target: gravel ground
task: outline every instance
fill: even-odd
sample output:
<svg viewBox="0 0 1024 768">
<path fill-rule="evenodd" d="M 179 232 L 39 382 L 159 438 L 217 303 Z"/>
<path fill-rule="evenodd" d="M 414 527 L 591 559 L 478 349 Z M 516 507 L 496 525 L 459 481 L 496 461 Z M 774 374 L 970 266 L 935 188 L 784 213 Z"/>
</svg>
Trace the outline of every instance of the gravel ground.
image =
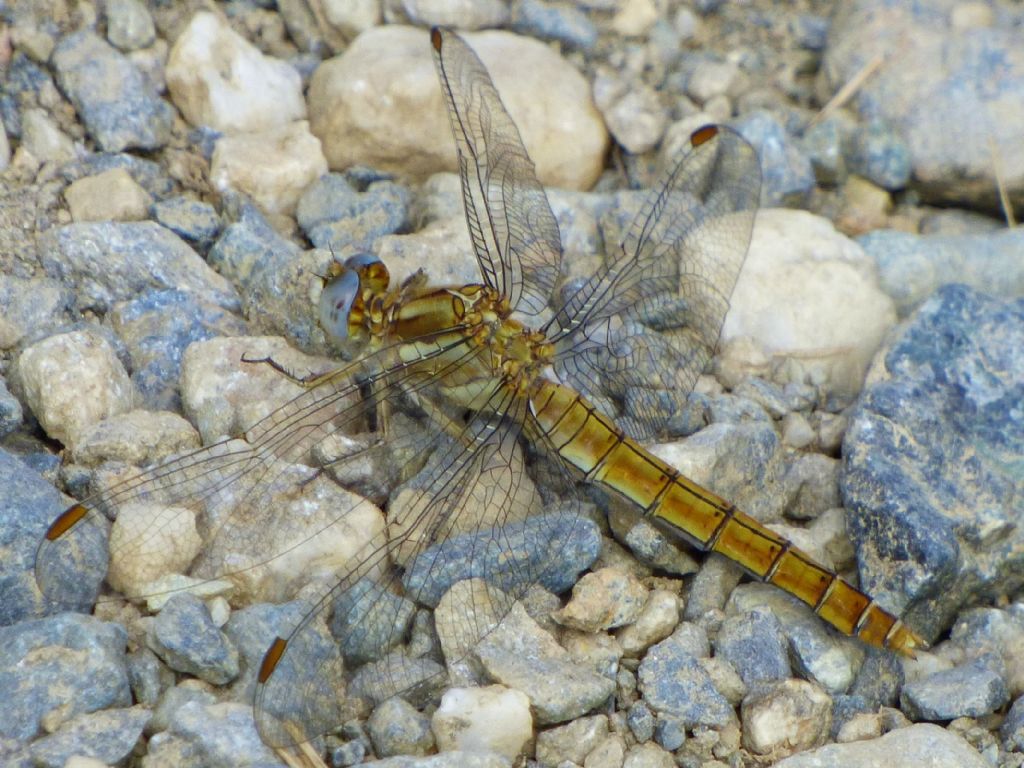
<svg viewBox="0 0 1024 768">
<path fill-rule="evenodd" d="M 1011 223 L 1024 204 L 1024 10 L 1011 1 L 770 0 L 310 0 L 194 2 L 28 0 L 0 7 L 0 701 L 0 763 L 12 766 L 277 766 L 287 759 L 260 740 L 251 705 L 257 688 L 276 706 L 336 715 L 296 759 L 305 765 L 645 767 L 1024 766 L 1024 236 Z M 451 450 L 411 412 L 388 413 L 388 452 L 367 432 L 339 431 L 244 474 L 231 467 L 256 459 L 236 437 L 261 438 L 260 419 L 309 392 L 300 379 L 337 368 L 342 355 L 316 307 L 331 260 L 370 251 L 388 264 L 394 284 L 422 270 L 439 286 L 478 282 L 428 30 L 433 24 L 457 27 L 487 67 L 545 186 L 563 245 L 563 300 L 614 251 L 662 170 L 683 153 L 692 130 L 711 121 L 729 125 L 756 149 L 761 165 L 760 211 L 713 362 L 689 393 L 652 383 L 637 407 L 628 392 L 587 389 L 596 405 L 637 435 L 654 411 L 660 428 L 651 451 L 855 582 L 932 644 L 910 660 L 840 635 L 782 590 L 745 579 L 737 566 L 678 545 L 618 498 L 569 481 L 550 460 L 509 447 L 512 487 L 489 475 L 464 493 L 471 519 L 442 545 L 407 540 L 380 563 L 366 558 L 415 515 Z M 117 503 L 114 529 L 89 528 L 36 575 L 37 544 L 61 509 L 154 464 L 200 449 L 227 484 L 178 473 L 180 508 Z M 328 602 L 292 641 L 276 685 L 260 688 L 256 673 L 269 642 L 296 627 L 321 597 Z M 483 535 L 494 489 L 514 500 L 500 548 Z M 318 419 L 341 418 L 362 391 L 352 386 Z M 397 572 L 389 590 L 373 577 Z"/>
</svg>

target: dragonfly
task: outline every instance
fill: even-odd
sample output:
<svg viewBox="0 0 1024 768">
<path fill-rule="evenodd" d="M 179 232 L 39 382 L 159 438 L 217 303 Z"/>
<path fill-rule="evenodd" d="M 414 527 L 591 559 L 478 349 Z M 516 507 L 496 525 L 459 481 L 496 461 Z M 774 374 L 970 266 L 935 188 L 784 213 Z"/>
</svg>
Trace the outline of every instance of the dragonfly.
<svg viewBox="0 0 1024 768">
<path fill-rule="evenodd" d="M 195 514 L 213 539 L 256 541 L 288 507 L 277 496 L 281 484 L 303 487 L 327 476 L 358 487 L 384 508 L 384 522 L 339 569 L 303 592 L 308 610 L 295 627 L 272 639 L 256 674 L 254 715 L 261 737 L 272 746 L 289 746 L 321 736 L 388 695 L 421 693 L 446 677 L 446 667 L 471 651 L 532 588 L 565 591 L 564 554 L 573 542 L 596 534 L 579 489 L 589 483 L 636 508 L 669 535 L 698 549 L 723 554 L 753 576 L 798 597 L 828 624 L 873 646 L 912 655 L 925 641 L 862 591 L 726 500 L 692 481 L 642 446 L 664 431 L 667 415 L 658 398 L 666 391 L 686 398 L 712 357 L 749 244 L 761 190 L 757 152 L 738 133 L 720 124 L 701 127 L 650 193 L 623 240 L 591 278 L 565 283 L 559 227 L 523 142 L 483 64 L 468 44 L 453 31 L 434 28 L 429 37 L 453 132 L 467 226 L 480 275 L 478 283 L 431 288 L 421 272 L 393 287 L 385 264 L 364 252 L 334 264 L 324 280 L 318 313 L 326 334 L 359 351 L 352 362 L 304 379 L 269 358 L 262 360 L 301 385 L 301 393 L 233 440 L 218 442 L 122 481 L 68 508 L 52 523 L 37 553 L 36 576 L 42 592 L 54 600 L 82 601 L 68 593 L 67 568 L 81 568 L 101 580 L 118 557 L 144 552 L 153 531 Z M 416 617 L 460 589 L 454 643 L 437 647 Z M 205 562 L 206 576 L 238 576 L 248 565 L 223 557 Z M 133 504 L 162 504 L 147 524 L 117 522 Z M 365 498 L 340 507 L 329 525 L 343 525 Z M 354 436 L 340 452 L 316 450 L 342 435 Z M 265 542 L 267 558 L 291 550 L 293 543 Z M 109 561 L 89 554 L 98 540 L 107 546 Z"/>
</svg>

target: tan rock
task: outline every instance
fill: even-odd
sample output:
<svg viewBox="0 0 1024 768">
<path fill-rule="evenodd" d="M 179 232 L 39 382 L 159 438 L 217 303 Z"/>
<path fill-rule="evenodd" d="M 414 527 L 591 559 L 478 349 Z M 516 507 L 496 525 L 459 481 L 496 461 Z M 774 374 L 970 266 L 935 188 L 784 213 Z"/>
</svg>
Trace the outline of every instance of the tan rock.
<svg viewBox="0 0 1024 768">
<path fill-rule="evenodd" d="M 393 25 L 370 29 L 359 36 L 343 54 L 320 65 L 311 80 L 309 92 L 310 123 L 314 134 L 321 138 L 331 168 L 339 171 L 357 163 L 422 179 L 439 170 L 456 170 L 454 145 L 425 30 Z M 608 143 L 605 127 L 591 100 L 590 87 L 577 70 L 545 44 L 500 30 L 465 35 L 487 66 L 535 164 L 542 184 L 579 189 L 590 188 L 601 172 Z"/>
<path fill-rule="evenodd" d="M 880 289 L 874 262 L 856 243 L 836 231 L 828 220 L 803 211 L 772 209 L 760 211 L 744 267 L 734 291 L 722 335 L 723 347 L 745 337 L 752 339 L 771 360 L 776 381 L 798 381 L 819 384 L 829 391 L 851 396 L 860 390 L 867 367 L 887 331 L 897 321 L 893 301 Z"/>
<path fill-rule="evenodd" d="M 64 194 L 74 221 L 137 221 L 147 218 L 149 207 L 152 201 L 150 196 L 130 175 L 124 168 L 115 168 L 92 176 L 84 177 L 70 184 Z"/>
<path fill-rule="evenodd" d="M 211 166 L 211 180 L 219 190 L 235 189 L 248 195 L 267 212 L 292 215 L 304 189 L 328 170 L 319 140 L 311 134 L 306 120 L 289 124 L 258 133 L 239 134 L 219 139 L 214 150 Z"/>
<path fill-rule="evenodd" d="M 127 373 L 110 344 L 98 335 L 81 331 L 73 331 L 46 338 L 26 348 L 19 358 L 18 367 L 27 402 L 46 433 L 51 437 L 72 447 L 90 426 L 106 418 L 130 410 L 132 406 L 133 388 Z"/>
</svg>

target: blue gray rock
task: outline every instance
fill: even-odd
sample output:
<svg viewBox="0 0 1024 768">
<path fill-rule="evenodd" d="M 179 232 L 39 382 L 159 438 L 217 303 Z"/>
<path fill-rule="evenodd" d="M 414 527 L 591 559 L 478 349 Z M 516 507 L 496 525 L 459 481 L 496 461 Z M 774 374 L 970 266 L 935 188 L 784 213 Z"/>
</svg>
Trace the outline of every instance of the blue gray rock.
<svg viewBox="0 0 1024 768">
<path fill-rule="evenodd" d="M 51 60 L 63 92 L 68 95 L 89 132 L 103 150 L 115 152 L 130 148 L 147 150 L 158 149 L 168 143 L 174 114 L 172 107 L 147 89 L 143 75 L 128 58 L 90 31 L 86 30 L 66 36 L 55 48 Z"/>
<path fill-rule="evenodd" d="M 221 229 L 221 221 L 216 209 L 208 203 L 182 196 L 178 196 L 154 203 L 152 207 L 152 216 L 160 224 L 169 229 L 201 252 L 205 252 L 215 240 Z"/>
<path fill-rule="evenodd" d="M 835 740 L 844 725 L 858 715 L 868 713 L 875 713 L 878 707 L 870 705 L 864 697 L 857 695 L 839 694 L 833 696 L 832 709 L 832 721 L 830 731 L 830 739 Z"/>
<path fill-rule="evenodd" d="M 914 177 L 913 186 L 929 202 L 999 209 L 993 168 L 999 163 L 1007 190 L 1018 209 L 1024 200 L 1024 165 L 1016 160 L 1020 136 L 1024 134 L 1024 113 L 1005 105 L 1024 103 L 1024 46 L 1021 31 L 1024 14 L 1018 5 L 978 4 L 976 16 L 987 13 L 989 20 L 975 20 L 968 29 L 963 28 L 957 0 L 936 0 L 926 3 L 894 3 L 887 0 L 854 0 L 841 4 L 833 18 L 821 71 L 830 87 L 837 91 L 875 58 L 899 52 L 899 66 L 881 65 L 857 90 L 851 104 L 865 120 L 883 119 L 895 128 L 910 151 Z M 999 159 L 993 160 L 993 146 Z"/>
<path fill-rule="evenodd" d="M 832 630 L 806 605 L 793 596 L 767 584 L 750 583 L 738 586 L 730 596 L 727 611 L 739 613 L 725 621 L 723 628 L 728 624 L 727 641 L 732 647 L 727 658 L 742 674 L 745 667 L 751 676 L 770 675 L 767 679 L 787 678 L 790 665 L 802 677 L 818 684 L 831 694 L 845 692 L 854 681 L 864 654 L 863 645 Z M 763 634 L 737 626 L 741 619 L 768 610 L 777 620 L 776 627 L 766 626 Z M 780 650 L 772 637 L 781 630 L 786 642 Z M 757 682 L 756 677 L 750 681 L 743 675 L 744 683 Z"/>
<path fill-rule="evenodd" d="M 727 700 L 715 688 L 708 674 L 698 660 L 688 653 L 678 639 L 671 637 L 651 647 L 638 668 L 639 688 L 647 705 L 659 715 L 678 721 L 685 730 L 700 726 L 718 728 L 734 721 L 735 715 Z"/>
<path fill-rule="evenodd" d="M 310 286 L 317 274 L 323 274 L 328 257 L 315 251 L 303 252 L 293 243 L 278 234 L 253 204 L 240 200 L 231 200 L 228 209 L 233 222 L 227 226 L 208 253 L 208 263 L 233 283 L 241 294 L 244 313 L 254 332 L 285 335 L 293 344 L 306 351 L 325 350 L 316 310 L 310 301 Z"/>
<path fill-rule="evenodd" d="M 643 701 L 638 701 L 631 706 L 627 712 L 626 721 L 631 732 L 639 743 L 651 740 L 654 736 L 655 724 L 655 717 L 647 703 Z"/>
<path fill-rule="evenodd" d="M 34 573 L 36 551 L 48 526 L 66 506 L 66 501 L 54 487 L 14 455 L 0 448 L 0 485 L 4 490 L 4 513 L 0 517 L 0 595 L 0 625 L 12 625 L 19 621 L 68 607 L 89 610 L 98 593 L 100 581 L 83 579 L 74 562 L 65 562 L 55 577 L 55 591 L 62 596 L 60 606 L 47 600 L 40 592 Z M 101 576 L 105 569 L 107 556 L 104 540 L 89 541 L 85 550 L 80 553 L 86 561 L 96 566 L 91 572 Z"/>
<path fill-rule="evenodd" d="M 501 547 L 489 546 L 495 537 L 490 529 L 474 534 L 458 535 L 426 549 L 407 565 L 402 581 L 407 593 L 421 603 L 433 607 L 455 582 L 474 577 L 482 578 L 505 592 L 518 595 L 534 582 L 557 594 L 566 591 L 575 583 L 581 573 L 595 561 L 601 547 L 601 537 L 597 527 L 590 519 L 572 514 L 546 514 L 532 517 L 525 521 L 503 526 Z"/>
<path fill-rule="evenodd" d="M 579 717 L 604 703 L 615 691 L 615 681 L 596 672 L 589 666 L 579 663 L 530 617 L 520 603 L 516 603 L 506 618 L 477 644 L 475 654 L 489 678 L 508 687 L 520 690 L 529 698 L 537 722 L 544 724 L 564 722 Z"/>
<path fill-rule="evenodd" d="M 721 657 L 732 664 L 745 684 L 749 686 L 755 683 L 785 679 L 792 676 L 788 655 L 788 644 L 780 623 L 770 610 L 756 609 L 749 612 L 729 617 L 723 622 L 715 641 L 716 657 Z"/>
<path fill-rule="evenodd" d="M 0 377 L 0 439 L 16 430 L 21 425 L 24 415 L 22 407 L 17 398 L 12 395 L 7 386 L 6 380 Z"/>
<path fill-rule="evenodd" d="M 147 291 L 134 299 L 116 304 L 108 316 L 113 328 L 128 349 L 132 361 L 131 378 L 141 395 L 146 406 L 151 409 L 181 411 L 181 400 L 179 388 L 182 356 L 190 343 L 218 336 L 234 336 L 247 334 L 247 325 L 243 320 L 220 306 L 206 301 L 192 293 L 173 289 Z"/>
<path fill-rule="evenodd" d="M 1009 693 L 1003 676 L 998 668 L 1002 667 L 1002 662 L 987 655 L 948 670 L 943 670 L 904 685 L 899 699 L 903 710 L 912 720 L 947 721 L 962 717 L 980 717 L 993 712 L 1009 702 Z"/>
<path fill-rule="evenodd" d="M 153 652 L 145 647 L 141 647 L 129 653 L 126 660 L 128 675 L 134 699 L 137 703 L 152 707 L 157 703 L 163 689 L 173 683 L 173 674 L 163 666 Z"/>
<path fill-rule="evenodd" d="M 908 314 L 943 284 L 957 282 L 999 297 L 1012 298 L 1024 295 L 1024 260 L 1019 256 L 1024 250 L 1024 229 L 1016 228 L 981 234 L 919 236 L 893 230 L 878 230 L 859 237 L 857 241 L 877 263 L 881 288 L 895 301 L 898 313 L 903 317 Z"/>
<path fill-rule="evenodd" d="M 654 741 L 667 751 L 674 752 L 682 747 L 686 739 L 687 721 L 674 716 L 666 715 L 659 715 L 656 719 L 654 734 Z"/>
<path fill-rule="evenodd" d="M 711 424 L 745 424 L 751 422 L 771 423 L 772 418 L 762 405 L 746 397 L 739 397 L 731 393 L 722 393 L 708 398 L 708 417 Z"/>
<path fill-rule="evenodd" d="M 903 665 L 894 654 L 882 650 L 869 649 L 857 675 L 849 691 L 849 695 L 863 699 L 873 711 L 881 707 L 893 707 L 897 704 L 900 691 L 904 683 Z"/>
<path fill-rule="evenodd" d="M 60 176 L 69 182 L 115 169 L 123 169 L 153 198 L 158 201 L 175 194 L 176 183 L 170 176 L 165 168 L 155 161 L 140 157 L 128 152 L 98 152 L 81 158 L 60 167 Z"/>
<path fill-rule="evenodd" d="M 797 207 L 804 202 L 815 185 L 815 177 L 810 160 L 782 123 L 770 112 L 763 110 L 755 110 L 738 119 L 733 125 L 754 147 L 760 159 L 762 174 L 761 203 L 766 206 L 784 206 Z"/>
<path fill-rule="evenodd" d="M 409 755 L 425 755 L 434 748 L 434 739 L 429 718 L 402 699 L 397 697 L 386 700 L 376 707 L 368 719 L 366 726 L 373 743 L 374 750 L 378 757 L 387 757 L 400 754 Z"/>
<path fill-rule="evenodd" d="M 1024 751 L 1024 696 L 1020 696 L 1015 700 L 1007 713 L 999 732 L 1005 749 L 1019 752 Z"/>
<path fill-rule="evenodd" d="M 950 625 L 962 605 L 1018 590 L 1024 582 L 1024 530 L 1021 526 L 1024 480 L 1017 468 L 1024 446 L 1024 354 L 1024 300 L 1004 302 L 956 285 L 942 288 L 921 307 L 876 359 L 873 383 L 861 394 L 844 441 L 841 485 L 849 532 L 858 554 L 862 587 L 887 607 L 898 611 L 909 604 L 908 623 L 929 640 Z"/>
<path fill-rule="evenodd" d="M 857 126 L 850 121 L 835 117 L 830 117 L 808 127 L 799 141 L 801 147 L 810 160 L 816 178 L 819 183 L 834 186 L 840 184 L 848 174 L 844 152 L 849 137 Z"/>
<path fill-rule="evenodd" d="M 366 578 L 356 583 L 352 588 L 344 591 L 335 599 L 330 626 L 332 634 L 337 638 L 346 662 L 359 664 L 378 659 L 404 640 L 411 624 L 416 607 L 413 602 L 386 589 L 372 579 Z"/>
<path fill-rule="evenodd" d="M 175 714 L 181 707 L 190 702 L 195 702 L 203 706 L 216 703 L 218 699 L 213 693 L 193 687 L 185 681 L 187 685 L 177 685 L 164 691 L 157 702 L 150 720 L 146 727 L 146 733 L 150 735 L 168 730 Z"/>
<path fill-rule="evenodd" d="M 271 750 L 261 741 L 254 724 L 251 706 L 235 702 L 205 704 L 193 700 L 178 708 L 171 717 L 167 730 L 160 739 L 150 741 L 146 764 L 166 768 L 236 768 L 243 765 L 252 768 L 279 768 L 283 765 Z"/>
<path fill-rule="evenodd" d="M 362 665 L 352 675 L 346 693 L 350 698 L 361 699 L 377 705 L 395 696 L 400 696 L 414 706 L 422 707 L 439 694 L 447 682 L 447 672 L 438 662 L 428 658 L 411 658 L 400 650 L 396 650 L 379 660 Z"/>
<path fill-rule="evenodd" d="M 234 700 L 251 701 L 254 696 L 257 672 L 268 648 L 277 637 L 287 638 L 311 608 L 310 604 L 302 599 L 279 605 L 257 604 L 233 611 L 222 631 L 238 650 L 240 658 L 240 674 L 231 687 Z M 317 680 L 318 686 L 305 689 L 304 695 L 337 698 L 340 693 L 333 686 L 336 681 L 326 679 L 325 675 L 315 676 L 317 667 L 333 669 L 340 666 L 341 658 L 337 644 L 322 623 L 312 622 L 303 634 L 302 647 L 305 653 L 302 670 L 303 680 Z M 286 675 L 291 668 L 283 664 L 277 672 Z M 319 711 L 330 711 L 330 707 L 321 706 Z"/>
<path fill-rule="evenodd" d="M 208 610 L 201 600 L 189 593 L 179 593 L 170 598 L 157 616 L 153 618 L 147 633 L 147 642 L 150 648 L 173 669 L 193 675 L 214 685 L 222 685 L 234 679 L 239 674 L 239 656 L 234 646 L 213 622 Z"/>
<path fill-rule="evenodd" d="M 339 252 L 370 250 L 375 240 L 383 235 L 401 232 L 408 228 L 410 194 L 406 188 L 387 180 L 374 181 L 362 191 L 339 174 L 327 174 L 309 186 L 299 201 L 296 214 L 298 222 L 314 246 Z"/>
<path fill-rule="evenodd" d="M 48 275 L 75 289 L 79 310 L 93 309 L 106 314 L 115 302 L 132 299 L 148 289 L 177 289 L 195 294 L 202 299 L 231 311 L 239 310 L 239 299 L 233 287 L 220 275 L 215 272 L 182 240 L 167 229 L 153 222 L 83 222 L 54 227 L 39 235 L 39 249 L 42 263 Z"/>
<path fill-rule="evenodd" d="M 789 30 L 800 47 L 813 51 L 819 51 L 824 49 L 826 44 L 830 27 L 830 21 L 826 17 L 810 13 L 799 13 L 791 18 L 789 24 Z"/>
<path fill-rule="evenodd" d="M 900 135 L 894 131 L 883 121 L 874 121 L 854 132 L 851 140 L 847 162 L 850 171 L 866 178 L 875 184 L 888 190 L 895 191 L 904 188 L 910 180 L 911 172 L 911 159 L 910 150 Z"/>
<path fill-rule="evenodd" d="M 39 106 L 40 94 L 57 91 L 54 82 L 48 71 L 19 50 L 15 52 L 10 61 L 4 81 L 4 87 L 0 91 L 0 116 L 9 138 L 22 139 L 22 109 L 33 106 Z"/>
<path fill-rule="evenodd" d="M 517 33 L 543 39 L 557 41 L 571 47 L 586 51 L 591 49 L 596 44 L 599 31 L 584 11 L 572 5 L 557 3 L 549 3 L 542 0 L 516 0 L 511 9 L 511 29 Z"/>
<path fill-rule="evenodd" d="M 72 293 L 74 287 L 44 276 L 24 278 L 11 274 L 0 274 L 0 306 L 4 307 L 5 335 L 5 344 L 15 345 L 31 338 L 36 339 L 66 325 L 69 321 L 74 300 Z"/>
<path fill-rule="evenodd" d="M 142 735 L 143 729 L 151 716 L 150 710 L 140 706 L 120 709 L 108 709 L 101 712 L 82 714 L 67 722 L 56 731 L 40 738 L 30 745 L 29 750 L 36 764 L 42 768 L 64 768 L 71 756 L 90 757 L 102 763 L 113 765 L 121 762 L 130 755 Z"/>
<path fill-rule="evenodd" d="M 53 617 L 26 621 L 0 629 L 0 701 L 4 701 L 4 715 L 0 720 L 0 737 L 26 741 L 41 733 L 43 719 L 48 718 L 52 727 L 55 710 L 60 710 L 61 721 L 66 722 L 78 715 L 112 707 L 130 707 L 131 693 L 125 661 L 127 635 L 123 627 L 80 614 L 64 613 Z"/>
</svg>

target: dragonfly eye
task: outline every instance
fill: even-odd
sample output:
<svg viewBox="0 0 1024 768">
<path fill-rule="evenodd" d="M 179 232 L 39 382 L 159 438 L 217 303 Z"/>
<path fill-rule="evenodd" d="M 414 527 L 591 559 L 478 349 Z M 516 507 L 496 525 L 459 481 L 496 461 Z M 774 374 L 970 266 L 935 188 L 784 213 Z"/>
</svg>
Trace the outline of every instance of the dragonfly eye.
<svg viewBox="0 0 1024 768">
<path fill-rule="evenodd" d="M 343 267 L 337 274 L 326 281 L 322 290 L 319 303 L 319 322 L 324 331 L 336 341 L 344 341 L 350 338 L 350 320 L 353 320 L 352 310 L 357 298 L 360 298 L 360 280 L 357 272 Z"/>
<path fill-rule="evenodd" d="M 344 264 L 332 263 L 322 291 L 319 305 L 320 323 L 325 332 L 337 342 L 351 341 L 363 335 L 366 308 L 372 299 L 387 290 L 390 278 L 387 268 L 376 256 L 368 253 L 358 253 L 345 260 Z"/>
</svg>

